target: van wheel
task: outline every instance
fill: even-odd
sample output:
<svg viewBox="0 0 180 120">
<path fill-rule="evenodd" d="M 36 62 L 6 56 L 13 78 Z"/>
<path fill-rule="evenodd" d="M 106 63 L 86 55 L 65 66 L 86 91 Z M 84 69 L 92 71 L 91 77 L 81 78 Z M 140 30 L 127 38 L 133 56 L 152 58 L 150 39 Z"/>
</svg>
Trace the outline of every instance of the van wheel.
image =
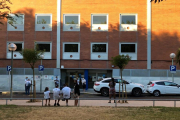
<svg viewBox="0 0 180 120">
<path fill-rule="evenodd" d="M 142 92 L 140 88 L 134 88 L 132 92 L 133 96 L 139 97 L 140 95 L 141 97 Z"/>
<path fill-rule="evenodd" d="M 156 90 L 153 92 L 153 95 L 156 97 L 160 96 L 160 91 Z"/>
<path fill-rule="evenodd" d="M 101 95 L 105 97 L 107 97 L 109 94 L 109 89 L 107 88 L 102 88 L 101 91 Z"/>
</svg>

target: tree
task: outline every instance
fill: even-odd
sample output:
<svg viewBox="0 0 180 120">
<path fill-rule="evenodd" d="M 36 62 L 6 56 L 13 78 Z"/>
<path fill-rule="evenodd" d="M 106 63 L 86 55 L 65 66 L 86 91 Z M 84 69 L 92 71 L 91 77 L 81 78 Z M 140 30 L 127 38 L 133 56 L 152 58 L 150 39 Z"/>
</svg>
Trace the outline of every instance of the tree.
<svg viewBox="0 0 180 120">
<path fill-rule="evenodd" d="M 179 64 L 180 67 L 180 48 L 179 48 L 176 53 L 176 57 L 175 60 L 176 58 L 176 63 Z"/>
<path fill-rule="evenodd" d="M 0 20 L 0 24 L 4 24 L 3 23 L 1 20 L 8 19 L 9 20 L 8 23 L 14 27 L 16 27 L 13 23 L 17 21 L 10 15 L 11 12 L 11 8 L 8 6 L 13 3 L 9 0 L 0 0 Z M 20 17 L 18 14 L 14 14 L 15 16 Z"/>
<path fill-rule="evenodd" d="M 149 2 L 153 2 L 154 1 L 155 3 L 158 2 L 162 2 L 163 0 L 152 0 Z"/>
<path fill-rule="evenodd" d="M 35 49 L 22 49 L 22 51 L 20 51 L 20 53 L 23 57 L 23 60 L 27 63 L 29 63 L 33 71 L 33 98 L 36 98 L 36 88 L 34 76 L 34 70 L 35 64 L 37 61 L 41 59 L 41 57 L 40 56 L 45 52 L 43 51 L 38 50 L 38 46 L 36 46 Z"/>
<path fill-rule="evenodd" d="M 132 58 L 127 55 L 118 55 L 114 57 L 113 56 L 111 62 L 116 68 L 116 66 L 119 67 L 121 76 L 121 81 L 124 81 L 123 80 L 122 77 L 122 72 L 125 67 L 131 59 Z M 122 99 L 124 97 L 123 86 L 123 82 L 122 82 Z M 120 81 L 119 83 L 119 99 L 120 97 Z M 126 83 L 125 85 L 125 86 L 126 98 L 127 96 L 126 87 Z"/>
</svg>

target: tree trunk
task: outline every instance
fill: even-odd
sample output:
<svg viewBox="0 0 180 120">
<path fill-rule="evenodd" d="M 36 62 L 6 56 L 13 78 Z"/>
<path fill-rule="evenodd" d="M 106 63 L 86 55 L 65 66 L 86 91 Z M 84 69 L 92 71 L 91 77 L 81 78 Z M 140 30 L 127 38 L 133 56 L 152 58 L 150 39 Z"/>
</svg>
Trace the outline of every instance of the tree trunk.
<svg viewBox="0 0 180 120">
<path fill-rule="evenodd" d="M 123 86 L 123 82 L 122 83 L 122 99 L 124 99 L 124 95 Z M 121 75 L 121 80 L 123 81 L 122 76 L 122 69 L 120 69 Z M 122 103 L 124 103 L 124 100 L 122 100 Z"/>
<path fill-rule="evenodd" d="M 36 85 L 34 77 L 34 67 L 33 70 L 33 98 L 37 98 L 36 97 Z M 35 103 L 35 99 L 33 100 Z"/>
</svg>

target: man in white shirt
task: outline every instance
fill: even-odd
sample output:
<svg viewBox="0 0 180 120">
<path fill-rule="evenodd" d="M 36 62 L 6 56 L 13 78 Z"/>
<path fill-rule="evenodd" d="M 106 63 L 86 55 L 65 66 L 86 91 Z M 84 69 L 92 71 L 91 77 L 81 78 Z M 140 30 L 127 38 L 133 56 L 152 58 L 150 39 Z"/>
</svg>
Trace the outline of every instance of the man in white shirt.
<svg viewBox="0 0 180 120">
<path fill-rule="evenodd" d="M 28 77 L 26 77 L 25 80 L 25 93 L 26 91 L 26 82 L 28 79 Z"/>
<path fill-rule="evenodd" d="M 57 75 L 54 81 L 55 83 L 55 88 L 57 84 L 59 87 L 59 80 Z"/>
<path fill-rule="evenodd" d="M 86 79 L 82 78 L 83 91 L 85 92 L 86 84 Z"/>
<path fill-rule="evenodd" d="M 66 101 L 66 106 L 68 106 L 68 99 L 72 98 L 71 97 L 70 95 L 71 93 L 71 89 L 68 87 L 67 86 L 65 83 L 64 86 L 62 90 L 63 99 L 67 100 Z"/>
<path fill-rule="evenodd" d="M 31 84 L 30 79 L 29 79 L 25 81 L 27 82 L 25 84 L 26 88 L 26 95 L 29 95 L 29 92 Z"/>
<path fill-rule="evenodd" d="M 59 102 L 60 100 L 60 89 L 58 87 L 60 86 L 56 85 L 56 88 L 53 89 L 53 97 L 55 101 L 54 106 L 56 106 L 56 102 L 58 99 L 57 106 L 60 106 Z"/>
</svg>

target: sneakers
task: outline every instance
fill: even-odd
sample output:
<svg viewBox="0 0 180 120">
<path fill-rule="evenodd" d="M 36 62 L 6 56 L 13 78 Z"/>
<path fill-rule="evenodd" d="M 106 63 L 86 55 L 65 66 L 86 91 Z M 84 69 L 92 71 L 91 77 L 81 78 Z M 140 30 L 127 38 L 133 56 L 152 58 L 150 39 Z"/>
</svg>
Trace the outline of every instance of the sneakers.
<svg viewBox="0 0 180 120">
<path fill-rule="evenodd" d="M 59 102 L 58 104 L 57 102 L 57 106 L 60 106 Z"/>
<path fill-rule="evenodd" d="M 56 103 L 54 103 L 54 106 L 56 106 Z"/>
</svg>

